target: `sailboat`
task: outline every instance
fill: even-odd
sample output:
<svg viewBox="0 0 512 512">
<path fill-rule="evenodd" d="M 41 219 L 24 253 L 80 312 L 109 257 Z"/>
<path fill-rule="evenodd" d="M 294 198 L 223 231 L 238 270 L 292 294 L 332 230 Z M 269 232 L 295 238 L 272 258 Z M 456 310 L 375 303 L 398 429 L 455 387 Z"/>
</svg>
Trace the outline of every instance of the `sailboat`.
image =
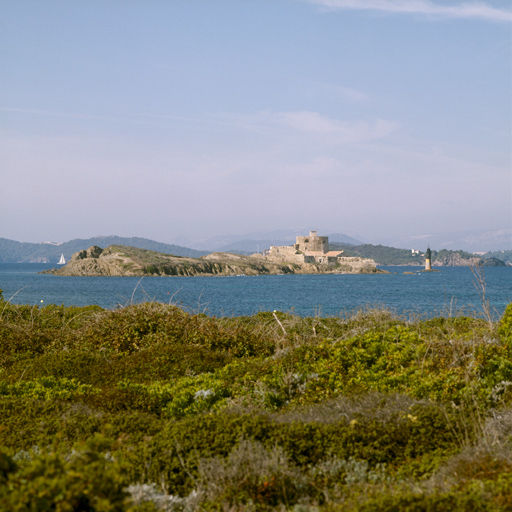
<svg viewBox="0 0 512 512">
<path fill-rule="evenodd" d="M 59 264 L 61 265 L 66 263 L 66 261 L 62 252 L 61 257 L 58 263 Z"/>
</svg>

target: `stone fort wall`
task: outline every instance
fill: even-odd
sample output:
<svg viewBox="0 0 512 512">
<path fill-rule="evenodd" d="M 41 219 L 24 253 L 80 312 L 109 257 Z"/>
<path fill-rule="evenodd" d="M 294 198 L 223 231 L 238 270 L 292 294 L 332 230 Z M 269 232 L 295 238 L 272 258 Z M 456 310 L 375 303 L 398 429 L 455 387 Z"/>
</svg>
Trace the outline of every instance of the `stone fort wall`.
<svg viewBox="0 0 512 512">
<path fill-rule="evenodd" d="M 272 246 L 268 254 L 268 257 L 273 260 L 300 264 L 305 263 L 314 263 L 316 259 L 312 256 L 307 256 L 303 253 L 298 251 L 295 246 Z"/>
</svg>

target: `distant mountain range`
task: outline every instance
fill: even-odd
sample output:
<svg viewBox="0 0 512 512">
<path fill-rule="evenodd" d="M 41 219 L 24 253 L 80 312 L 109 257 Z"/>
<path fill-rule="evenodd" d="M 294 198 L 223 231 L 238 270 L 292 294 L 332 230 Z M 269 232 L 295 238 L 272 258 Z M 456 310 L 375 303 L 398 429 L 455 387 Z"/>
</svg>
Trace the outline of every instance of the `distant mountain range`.
<svg viewBox="0 0 512 512">
<path fill-rule="evenodd" d="M 207 254 L 212 251 L 202 251 L 179 246 L 162 243 L 143 238 L 133 237 L 102 236 L 86 239 L 76 239 L 59 244 L 47 242 L 39 243 L 24 243 L 6 239 L 0 237 L 0 262 L 13 263 L 31 263 L 35 262 L 48 263 L 57 263 L 63 253 L 66 260 L 70 259 L 72 254 L 78 251 L 89 248 L 94 245 L 104 248 L 113 245 L 121 245 L 130 246 L 181 256 L 197 258 Z"/>
<path fill-rule="evenodd" d="M 177 238 L 172 242 L 199 250 L 217 251 L 222 252 L 238 252 L 251 253 L 260 252 L 273 246 L 283 246 L 290 245 L 295 243 L 296 236 L 308 234 L 308 230 L 278 230 L 267 232 L 257 232 L 239 235 L 225 235 L 196 240 L 189 239 L 182 237 Z M 319 233 L 323 236 L 328 236 L 330 242 L 358 245 L 363 244 L 363 242 L 347 235 L 340 233 L 327 234 Z"/>
</svg>

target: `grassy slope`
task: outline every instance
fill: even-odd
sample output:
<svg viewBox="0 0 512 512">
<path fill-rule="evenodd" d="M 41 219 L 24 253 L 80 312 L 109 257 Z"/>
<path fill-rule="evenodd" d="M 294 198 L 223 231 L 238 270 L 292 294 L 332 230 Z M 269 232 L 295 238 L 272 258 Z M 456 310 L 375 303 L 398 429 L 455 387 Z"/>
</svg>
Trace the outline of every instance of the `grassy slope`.
<svg viewBox="0 0 512 512">
<path fill-rule="evenodd" d="M 260 313 L 252 317 L 215 318 L 187 313 L 176 307 L 148 302 L 119 309 L 14 306 L 0 301 L 0 509 L 11 510 L 49 510 L 60 505 L 60 510 L 243 510 L 293 509 L 297 510 L 510 510 L 512 481 L 512 304 L 499 324 L 466 317 L 409 322 L 386 311 L 359 311 L 345 318 L 302 318 L 281 313 Z"/>
</svg>

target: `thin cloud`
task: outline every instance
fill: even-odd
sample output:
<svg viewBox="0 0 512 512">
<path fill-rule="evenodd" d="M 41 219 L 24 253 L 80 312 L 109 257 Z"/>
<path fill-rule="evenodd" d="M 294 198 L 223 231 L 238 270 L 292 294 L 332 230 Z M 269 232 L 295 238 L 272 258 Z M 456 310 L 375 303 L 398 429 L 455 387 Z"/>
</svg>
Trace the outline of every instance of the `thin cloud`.
<svg viewBox="0 0 512 512">
<path fill-rule="evenodd" d="M 25 114 L 43 116 L 62 118 L 75 119 L 84 119 L 108 121 L 118 121 L 123 119 L 112 117 L 93 115 L 82 114 L 61 112 L 57 111 L 51 111 L 34 109 L 12 108 L 4 107 L 0 107 L 0 112 L 4 112 L 18 114 Z"/>
<path fill-rule="evenodd" d="M 344 120 L 334 119 L 314 111 L 305 111 L 290 111 L 278 112 L 264 111 L 253 115 L 231 114 L 216 115 L 210 118 L 211 122 L 228 129 L 234 129 L 239 133 L 245 131 L 253 133 L 263 137 L 271 137 L 274 142 L 280 141 L 285 144 L 289 144 L 291 139 L 294 145 L 305 138 L 310 142 L 315 141 L 325 145 L 334 145 L 358 142 L 365 142 L 387 137 L 400 129 L 400 125 L 393 121 L 378 118 L 366 120 Z"/>
<path fill-rule="evenodd" d="M 341 97 L 347 100 L 354 102 L 360 102 L 365 101 L 369 98 L 366 94 L 358 90 L 346 87 L 325 85 L 326 88 L 330 88 L 333 92 L 338 94 Z"/>
<path fill-rule="evenodd" d="M 258 120 L 263 123 L 272 126 L 306 133 L 310 135 L 315 135 L 329 138 L 329 140 L 341 143 L 348 142 L 365 141 L 383 138 L 390 134 L 398 129 L 397 124 L 390 121 L 378 119 L 370 122 L 364 121 L 347 122 L 329 118 L 316 112 L 308 111 L 297 111 L 293 112 L 265 113 L 259 115 Z"/>
<path fill-rule="evenodd" d="M 359 103 L 368 101 L 370 98 L 365 92 L 352 88 L 325 82 L 310 80 L 310 87 L 314 90 L 314 94 L 322 94 L 324 97 L 327 93 L 331 97 L 344 102 Z"/>
<path fill-rule="evenodd" d="M 415 14 L 428 16 L 436 18 L 469 19 L 478 19 L 487 21 L 502 22 L 512 22 L 512 13 L 510 9 L 502 9 L 496 8 L 481 2 L 467 2 L 450 5 L 440 5 L 429 0 L 305 0 L 305 1 L 334 10 L 366 10 L 377 11 L 400 14 Z"/>
</svg>

